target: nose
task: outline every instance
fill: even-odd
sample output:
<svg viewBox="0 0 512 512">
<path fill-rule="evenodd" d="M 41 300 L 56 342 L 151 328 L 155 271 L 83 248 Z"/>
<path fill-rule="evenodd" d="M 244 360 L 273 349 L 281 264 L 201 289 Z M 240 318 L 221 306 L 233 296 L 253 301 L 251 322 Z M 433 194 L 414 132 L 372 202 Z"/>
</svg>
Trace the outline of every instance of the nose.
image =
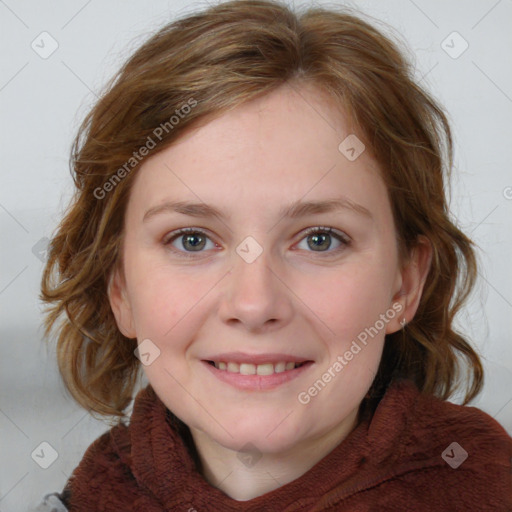
<svg viewBox="0 0 512 512">
<path fill-rule="evenodd" d="M 291 320 L 293 312 L 292 293 L 286 285 L 283 279 L 272 266 L 272 262 L 264 250 L 251 264 L 235 253 L 233 259 L 233 266 L 225 281 L 219 312 L 222 321 L 233 326 L 239 325 L 252 332 L 266 332 L 284 327 Z"/>
</svg>

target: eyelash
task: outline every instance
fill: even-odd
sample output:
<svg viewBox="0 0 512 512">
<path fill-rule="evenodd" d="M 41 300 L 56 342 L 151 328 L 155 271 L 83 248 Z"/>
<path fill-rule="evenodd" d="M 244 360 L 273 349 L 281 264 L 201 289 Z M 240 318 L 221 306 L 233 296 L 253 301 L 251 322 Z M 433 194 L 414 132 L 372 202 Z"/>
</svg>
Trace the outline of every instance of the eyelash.
<svg viewBox="0 0 512 512">
<path fill-rule="evenodd" d="M 299 241 L 299 242 L 310 235 L 320 233 L 327 234 L 335 238 L 343 244 L 340 247 L 331 251 L 318 251 L 318 255 L 328 254 L 329 255 L 336 255 L 351 244 L 351 240 L 343 234 L 336 232 L 332 227 L 326 227 L 318 226 L 305 229 L 303 237 Z M 199 234 L 209 239 L 211 239 L 206 232 L 201 229 L 195 228 L 182 228 L 166 236 L 162 242 L 164 246 L 169 246 L 175 240 L 181 236 L 187 234 Z M 205 251 L 183 251 L 171 248 L 173 252 L 178 254 L 182 257 L 188 258 L 192 258 L 196 257 L 194 253 L 200 253 Z M 315 251 L 307 251 L 310 252 L 315 253 Z"/>
</svg>

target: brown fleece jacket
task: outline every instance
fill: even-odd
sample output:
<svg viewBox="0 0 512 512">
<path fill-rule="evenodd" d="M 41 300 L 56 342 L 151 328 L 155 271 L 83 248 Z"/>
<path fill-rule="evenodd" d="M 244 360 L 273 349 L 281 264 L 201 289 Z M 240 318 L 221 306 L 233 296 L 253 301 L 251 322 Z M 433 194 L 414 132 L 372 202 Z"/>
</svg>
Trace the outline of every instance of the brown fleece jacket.
<svg viewBox="0 0 512 512">
<path fill-rule="evenodd" d="M 397 380 L 389 387 L 372 416 L 365 419 L 330 453 L 299 478 L 273 491 L 248 501 L 236 501 L 206 481 L 198 470 L 197 459 L 188 429 L 171 415 L 149 385 L 136 396 L 129 427 L 121 423 L 97 439 L 89 448 L 68 482 L 63 495 L 71 512 L 168 511 L 194 512 L 213 511 L 238 512 L 285 511 L 398 512 L 449 511 L 512 512 L 512 439 L 494 419 L 477 408 L 460 406 L 421 394 L 411 380 Z"/>
</svg>

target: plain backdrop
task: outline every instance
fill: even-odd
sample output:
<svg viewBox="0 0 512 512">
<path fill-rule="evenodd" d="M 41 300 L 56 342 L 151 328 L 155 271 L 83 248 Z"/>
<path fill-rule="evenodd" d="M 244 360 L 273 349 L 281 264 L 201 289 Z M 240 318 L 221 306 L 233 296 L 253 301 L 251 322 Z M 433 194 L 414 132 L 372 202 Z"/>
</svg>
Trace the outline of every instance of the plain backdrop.
<svg viewBox="0 0 512 512">
<path fill-rule="evenodd" d="M 0 207 L 1 246 L 0 283 L 1 330 L 0 391 L 0 512 L 27 510 L 39 503 L 45 493 L 61 490 L 89 444 L 109 427 L 104 423 L 93 419 L 67 396 L 57 371 L 53 345 L 47 347 L 42 339 L 42 309 L 38 296 L 46 241 L 51 236 L 73 191 L 68 165 L 69 149 L 77 127 L 104 84 L 138 45 L 171 19 L 207 6 L 206 1 L 76 0 L 0 0 L 1 67 L 0 72 L 1 168 Z M 483 357 L 487 374 L 483 393 L 471 404 L 483 409 L 512 433 L 512 169 L 512 61 L 508 55 L 512 46 L 512 0 L 392 0 L 371 0 L 346 3 L 393 27 L 409 46 L 418 78 L 448 110 L 455 137 L 455 177 L 452 184 L 451 209 L 460 227 L 478 244 L 481 265 L 476 293 L 457 319 Z M 42 467 L 57 458 L 46 470 Z"/>
</svg>

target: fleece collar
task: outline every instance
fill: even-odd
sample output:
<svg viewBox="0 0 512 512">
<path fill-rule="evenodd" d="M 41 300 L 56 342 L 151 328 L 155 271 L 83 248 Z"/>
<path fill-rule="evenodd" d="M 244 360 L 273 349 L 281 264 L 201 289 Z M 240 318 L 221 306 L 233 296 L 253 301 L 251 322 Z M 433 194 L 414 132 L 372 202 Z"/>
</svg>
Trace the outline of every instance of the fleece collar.
<svg viewBox="0 0 512 512">
<path fill-rule="evenodd" d="M 467 485 L 470 491 L 484 493 L 493 488 L 499 493 L 512 492 L 509 461 L 512 454 L 512 440 L 496 421 L 477 409 L 460 406 L 421 394 L 411 380 L 397 380 L 391 384 L 371 417 L 364 419 L 335 449 L 299 478 L 262 496 L 243 502 L 233 500 L 217 488 L 209 484 L 197 470 L 195 462 L 168 410 L 149 385 L 137 394 L 129 426 L 120 424 L 99 438 L 90 446 L 68 484 L 71 491 L 71 512 L 96 511 L 143 510 L 147 512 L 170 511 L 187 511 L 260 512 L 265 509 L 292 512 L 399 510 L 456 510 L 438 496 L 429 497 L 431 487 L 449 492 L 451 486 Z M 449 467 L 444 451 L 453 441 L 457 441 L 471 454 L 459 470 Z M 484 465 L 490 456 L 498 466 Z M 418 505 L 425 493 L 425 509 Z M 480 428 L 477 438 L 475 443 L 475 428 Z M 469 419 L 467 428 L 460 422 Z"/>
</svg>

